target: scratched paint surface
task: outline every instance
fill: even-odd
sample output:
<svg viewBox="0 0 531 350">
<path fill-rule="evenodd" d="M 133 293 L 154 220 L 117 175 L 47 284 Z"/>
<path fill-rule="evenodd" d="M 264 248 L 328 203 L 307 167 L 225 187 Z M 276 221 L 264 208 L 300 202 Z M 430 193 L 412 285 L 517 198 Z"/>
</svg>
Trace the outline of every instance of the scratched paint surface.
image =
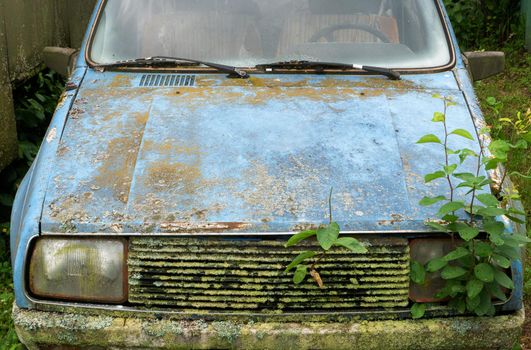
<svg viewBox="0 0 531 350">
<path fill-rule="evenodd" d="M 226 79 L 223 75 L 198 75 L 194 87 L 139 88 L 141 75 L 130 73 L 106 73 L 88 72 L 63 133 L 47 191 L 42 220 L 43 232 L 161 233 L 202 232 L 283 232 L 297 230 L 327 221 L 328 191 L 333 187 L 334 218 L 344 230 L 363 231 L 426 230 L 423 221 L 434 216 L 434 209 L 420 207 L 417 203 L 424 195 L 435 195 L 445 191 L 444 183 L 423 184 L 422 177 L 443 161 L 442 152 L 435 146 L 414 144 L 420 137 L 428 133 L 440 134 L 439 126 L 431 122 L 433 112 L 442 111 L 442 102 L 432 97 L 434 93 L 453 97 L 458 105 L 449 110 L 448 119 L 452 128 L 464 128 L 474 133 L 472 120 L 452 73 L 405 77 L 404 81 L 393 82 L 380 77 L 298 75 L 256 76 L 249 80 Z M 473 142 L 456 138 L 451 147 L 478 148 Z"/>
</svg>

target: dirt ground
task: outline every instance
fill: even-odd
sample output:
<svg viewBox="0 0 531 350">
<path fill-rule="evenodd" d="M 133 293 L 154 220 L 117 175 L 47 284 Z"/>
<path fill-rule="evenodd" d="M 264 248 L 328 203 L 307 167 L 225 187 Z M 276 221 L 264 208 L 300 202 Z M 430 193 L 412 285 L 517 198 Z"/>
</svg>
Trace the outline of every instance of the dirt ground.
<svg viewBox="0 0 531 350">
<path fill-rule="evenodd" d="M 531 319 L 529 316 L 529 310 L 531 310 L 531 298 L 527 298 L 526 303 L 525 301 L 526 314 L 526 318 L 523 330 L 523 333 L 521 341 L 521 345 L 522 349 L 527 350 L 531 350 Z"/>
</svg>

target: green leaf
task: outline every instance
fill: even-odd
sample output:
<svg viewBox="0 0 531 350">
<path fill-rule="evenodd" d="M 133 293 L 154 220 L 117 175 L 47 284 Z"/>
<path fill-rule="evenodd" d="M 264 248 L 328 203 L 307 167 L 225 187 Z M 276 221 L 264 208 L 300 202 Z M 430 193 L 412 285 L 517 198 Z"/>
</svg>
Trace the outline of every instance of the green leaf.
<svg viewBox="0 0 531 350">
<path fill-rule="evenodd" d="M 437 172 L 430 174 L 426 175 L 424 178 L 425 183 L 429 183 L 437 179 L 446 177 L 446 173 L 442 171 L 437 171 Z"/>
<path fill-rule="evenodd" d="M 510 219 L 512 221 L 516 223 L 524 225 L 525 223 L 525 221 L 520 218 L 510 215 L 506 214 L 506 217 Z"/>
<path fill-rule="evenodd" d="M 521 243 L 522 244 L 526 244 L 531 243 L 531 239 L 526 236 L 522 234 L 516 233 L 513 234 L 509 236 L 506 236 L 516 241 Z"/>
<path fill-rule="evenodd" d="M 459 259 L 470 254 L 471 254 L 469 250 L 465 248 L 461 247 L 459 247 L 449 253 L 445 256 L 442 259 L 448 262 Z"/>
<path fill-rule="evenodd" d="M 494 270 L 491 265 L 490 265 L 486 263 L 482 263 L 477 265 L 474 269 L 474 274 L 476 278 L 483 282 L 488 283 L 492 282 L 494 279 Z"/>
<path fill-rule="evenodd" d="M 497 234 L 495 234 L 491 233 L 490 235 L 489 233 L 489 240 L 497 246 L 499 247 L 505 245 L 505 241 L 503 239 L 501 235 Z"/>
<path fill-rule="evenodd" d="M 472 299 L 479 295 L 482 290 L 484 285 L 483 282 L 477 279 L 472 279 L 467 282 L 466 289 L 468 298 Z"/>
<path fill-rule="evenodd" d="M 444 226 L 438 223 L 429 221 L 425 223 L 427 224 L 426 225 L 438 231 L 442 232 L 446 232 L 448 231 L 447 227 Z"/>
<path fill-rule="evenodd" d="M 295 284 L 299 284 L 303 282 L 306 277 L 308 273 L 307 268 L 307 266 L 303 265 L 299 265 L 296 270 L 294 274 L 293 281 Z"/>
<path fill-rule="evenodd" d="M 454 212 L 465 207 L 464 203 L 459 201 L 455 201 L 453 202 L 449 202 L 442 206 L 437 214 L 439 217 L 443 217 L 447 214 Z"/>
<path fill-rule="evenodd" d="M 524 216 L 527 214 L 524 211 L 518 210 L 514 208 L 510 207 L 507 210 L 508 213 L 518 215 Z"/>
<path fill-rule="evenodd" d="M 462 267 L 463 266 L 466 269 L 470 270 L 474 265 L 475 267 L 475 258 L 472 254 L 468 255 L 459 259 L 458 260 L 458 261 Z"/>
<path fill-rule="evenodd" d="M 413 319 L 418 319 L 422 318 L 425 314 L 426 306 L 426 304 L 414 303 L 411 309 L 411 314 Z"/>
<path fill-rule="evenodd" d="M 320 245 L 323 249 L 327 251 L 331 248 L 338 238 L 340 231 L 339 225 L 334 222 L 327 226 L 318 230 L 317 233 L 317 240 L 319 241 Z"/>
<path fill-rule="evenodd" d="M 475 152 L 469 149 L 463 149 L 459 152 L 459 156 L 461 164 L 463 164 L 465 160 L 469 157 L 478 157 L 478 154 Z"/>
<path fill-rule="evenodd" d="M 523 149 L 523 150 L 527 149 L 528 145 L 526 140 L 522 139 L 518 140 L 515 145 L 511 144 L 510 143 L 510 147 L 516 149 Z"/>
<path fill-rule="evenodd" d="M 511 261 L 502 255 L 494 254 L 492 257 L 492 258 L 500 267 L 505 268 L 509 268 L 511 265 Z"/>
<path fill-rule="evenodd" d="M 492 301 L 490 293 L 484 288 L 479 297 L 480 297 L 480 303 L 476 309 L 474 310 L 477 316 L 493 315 L 495 313 L 495 309 L 492 303 Z"/>
<path fill-rule="evenodd" d="M 452 214 L 448 214 L 444 216 L 443 215 L 442 220 L 443 220 L 450 223 L 454 223 L 460 218 L 457 216 Z"/>
<path fill-rule="evenodd" d="M 457 164 L 452 164 L 448 166 L 444 166 L 443 168 L 446 175 L 452 175 L 454 173 L 458 166 Z"/>
<path fill-rule="evenodd" d="M 520 250 L 518 247 L 512 247 L 503 245 L 496 247 L 496 252 L 504 256 L 510 260 L 519 260 L 521 259 Z"/>
<path fill-rule="evenodd" d="M 487 243 L 479 241 L 477 242 L 475 242 L 475 254 L 480 257 L 488 257 L 493 253 L 493 249 L 491 245 Z"/>
<path fill-rule="evenodd" d="M 449 306 L 455 310 L 459 313 L 462 314 L 466 311 L 466 304 L 464 299 L 462 298 L 458 298 L 450 300 L 449 305 Z"/>
<path fill-rule="evenodd" d="M 418 261 L 412 260 L 410 263 L 410 277 L 413 282 L 421 285 L 425 283 L 426 272 L 423 266 Z"/>
<path fill-rule="evenodd" d="M 504 272 L 494 269 L 494 277 L 495 281 L 503 287 L 509 289 L 514 289 L 514 284 L 511 278 L 507 276 Z"/>
<path fill-rule="evenodd" d="M 500 235 L 504 233 L 505 231 L 505 226 L 502 222 L 494 221 L 490 221 L 485 223 L 483 228 L 487 233 L 491 234 Z"/>
<path fill-rule="evenodd" d="M 485 163 L 485 170 L 491 170 L 496 169 L 501 162 L 503 162 L 503 160 L 500 160 L 496 158 L 490 158 L 492 159 L 488 159 Z"/>
<path fill-rule="evenodd" d="M 519 234 L 512 234 L 514 235 L 502 236 L 500 237 L 505 241 L 505 245 L 515 248 L 518 248 L 524 246 L 530 242 L 529 238 Z"/>
<path fill-rule="evenodd" d="M 458 266 L 454 266 L 448 265 L 443 269 L 441 273 L 441 277 L 446 280 L 448 280 L 458 278 L 464 276 L 467 272 L 466 270 Z"/>
<path fill-rule="evenodd" d="M 317 230 L 308 230 L 296 234 L 291 237 L 285 245 L 285 248 L 290 247 L 295 245 L 301 241 L 306 239 L 317 234 Z"/>
<path fill-rule="evenodd" d="M 419 141 L 416 142 L 419 144 L 431 143 L 435 143 L 442 144 L 441 140 L 436 136 L 432 134 L 431 134 L 423 136 Z"/>
<path fill-rule="evenodd" d="M 432 121 L 435 122 L 444 122 L 446 118 L 445 119 L 445 114 L 440 112 L 435 112 Z"/>
<path fill-rule="evenodd" d="M 485 287 L 491 295 L 504 302 L 508 301 L 507 300 L 507 297 L 503 291 L 502 290 L 498 283 L 489 283 L 491 284 L 487 284 Z"/>
<path fill-rule="evenodd" d="M 477 214 L 482 216 L 485 217 L 494 217 L 502 215 L 503 215 L 507 212 L 503 209 L 499 208 L 487 207 L 482 208 L 478 209 Z"/>
<path fill-rule="evenodd" d="M 292 262 L 286 267 L 285 271 L 286 273 L 288 272 L 296 266 L 298 265 L 307 259 L 314 257 L 316 254 L 315 252 L 311 251 L 306 251 L 301 253 L 295 258 L 294 258 Z"/>
<path fill-rule="evenodd" d="M 506 161 L 507 159 L 507 155 L 510 150 L 510 144 L 502 140 L 495 140 L 489 145 L 489 149 L 493 156 L 498 159 L 502 161 Z"/>
<path fill-rule="evenodd" d="M 452 135 L 457 135 L 471 140 L 475 140 L 473 136 L 467 130 L 461 129 L 456 129 L 449 134 Z"/>
<path fill-rule="evenodd" d="M 442 258 L 436 258 L 431 260 L 430 260 L 427 265 L 426 270 L 431 273 L 434 272 L 438 271 L 444 267 L 447 266 L 448 262 Z"/>
<path fill-rule="evenodd" d="M 444 196 L 440 196 L 436 197 L 425 197 L 418 203 L 422 206 L 430 206 L 435 204 L 441 201 L 446 200 L 446 197 Z"/>
<path fill-rule="evenodd" d="M 458 229 L 457 230 L 459 235 L 463 240 L 468 241 L 469 241 L 479 235 L 480 231 L 477 228 L 469 226 L 466 224 L 460 224 L 462 225 L 458 225 Z"/>
<path fill-rule="evenodd" d="M 452 175 L 454 176 L 454 177 L 464 181 L 468 181 L 470 182 L 477 178 L 476 177 L 474 174 L 470 173 L 457 173 Z"/>
<path fill-rule="evenodd" d="M 480 194 L 476 196 L 479 201 L 485 205 L 491 207 L 498 207 L 499 203 L 498 199 L 494 196 L 491 194 Z"/>
<path fill-rule="evenodd" d="M 453 284 L 450 288 L 450 293 L 452 297 L 455 297 L 460 294 L 466 292 L 466 287 L 462 285 L 460 283 L 458 284 Z"/>
<path fill-rule="evenodd" d="M 480 304 L 481 300 L 479 295 L 472 298 L 468 298 L 468 296 L 466 300 L 467 305 L 467 309 L 470 311 L 475 311 L 476 309 Z"/>
<path fill-rule="evenodd" d="M 349 237 L 341 237 L 333 244 L 337 246 L 343 247 L 350 250 L 354 253 L 361 254 L 367 253 L 368 251 L 366 247 L 357 240 L 355 238 Z"/>
</svg>

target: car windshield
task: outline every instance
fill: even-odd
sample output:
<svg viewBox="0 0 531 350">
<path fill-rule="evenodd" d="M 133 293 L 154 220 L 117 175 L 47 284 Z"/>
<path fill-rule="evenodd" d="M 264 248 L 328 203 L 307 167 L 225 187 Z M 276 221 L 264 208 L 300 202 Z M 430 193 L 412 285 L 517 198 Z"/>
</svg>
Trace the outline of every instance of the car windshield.
<svg viewBox="0 0 531 350">
<path fill-rule="evenodd" d="M 93 64 L 105 64 L 144 57 L 161 56 L 173 56 L 213 62 L 240 67 L 253 67 L 260 64 L 282 61 L 310 61 L 337 62 L 405 69 L 434 68 L 448 65 L 452 58 L 443 23 L 435 1 L 421 0 L 185 0 L 106 0 L 97 23 L 90 47 L 89 57 Z"/>
</svg>

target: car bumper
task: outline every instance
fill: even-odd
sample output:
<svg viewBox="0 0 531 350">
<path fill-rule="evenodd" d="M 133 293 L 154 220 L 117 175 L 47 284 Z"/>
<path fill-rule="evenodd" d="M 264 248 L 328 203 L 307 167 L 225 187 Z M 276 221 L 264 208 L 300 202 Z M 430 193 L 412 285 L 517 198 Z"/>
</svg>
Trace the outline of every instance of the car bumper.
<svg viewBox="0 0 531 350">
<path fill-rule="evenodd" d="M 415 320 L 371 321 L 353 321 L 341 323 L 330 323 L 322 322 L 300 323 L 260 322 L 236 323 L 225 321 L 212 322 L 199 319 L 186 321 L 167 318 L 141 318 L 117 316 L 93 316 L 70 313 L 47 312 L 21 309 L 14 305 L 13 313 L 16 330 L 22 342 L 30 349 L 45 349 L 58 345 L 68 348 L 81 348 L 90 346 L 91 349 L 106 348 L 217 349 L 237 348 L 242 349 L 352 349 L 356 348 L 369 349 L 511 349 L 520 336 L 525 312 L 521 310 L 513 314 L 489 318 L 459 317 Z"/>
</svg>

